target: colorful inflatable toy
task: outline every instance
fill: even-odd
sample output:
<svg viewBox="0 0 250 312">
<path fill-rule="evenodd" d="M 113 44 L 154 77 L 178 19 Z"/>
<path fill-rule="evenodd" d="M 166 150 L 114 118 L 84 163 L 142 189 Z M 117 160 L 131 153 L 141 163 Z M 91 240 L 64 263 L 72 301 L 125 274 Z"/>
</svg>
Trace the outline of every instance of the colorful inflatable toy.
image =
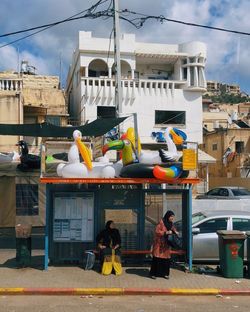
<svg viewBox="0 0 250 312">
<path fill-rule="evenodd" d="M 91 159 L 90 152 L 86 146 L 81 142 L 82 135 L 80 131 L 76 130 L 73 133 L 74 142 L 70 148 L 68 155 L 68 163 L 60 163 L 57 167 L 57 174 L 62 177 L 69 178 L 112 178 L 116 176 L 117 168 L 104 157 L 100 159 L 100 161 L 92 163 Z M 81 163 L 80 161 L 79 152 L 84 162 L 85 163 Z"/>
<path fill-rule="evenodd" d="M 178 161 L 180 157 L 176 145 L 181 145 L 187 138 L 185 133 L 178 129 L 169 127 L 165 130 L 164 135 L 168 149 L 167 151 L 161 149 L 158 151 L 141 151 L 140 142 L 138 138 L 138 152 L 136 152 L 135 145 L 135 137 L 133 128 L 129 128 L 126 133 L 122 136 L 121 140 L 112 141 L 103 146 L 103 155 L 109 150 L 122 150 L 121 157 L 124 166 L 121 171 L 120 176 L 123 177 L 135 177 L 140 178 L 155 177 L 162 180 L 177 179 L 175 178 L 187 176 L 188 172 L 182 170 L 182 163 Z"/>
</svg>

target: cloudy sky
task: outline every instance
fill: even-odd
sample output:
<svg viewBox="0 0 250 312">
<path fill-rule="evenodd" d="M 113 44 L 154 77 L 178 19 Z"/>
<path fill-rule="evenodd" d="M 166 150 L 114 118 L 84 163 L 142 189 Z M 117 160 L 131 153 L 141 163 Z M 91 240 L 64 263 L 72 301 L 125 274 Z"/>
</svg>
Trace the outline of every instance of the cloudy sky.
<svg viewBox="0 0 250 312">
<path fill-rule="evenodd" d="M 250 93 L 250 36 L 246 36 L 182 25 L 170 22 L 160 23 L 156 21 L 149 21 L 142 28 L 137 29 L 125 21 L 120 21 L 121 32 L 135 33 L 138 41 L 165 43 L 179 43 L 197 40 L 207 43 L 207 60 L 206 73 L 207 79 L 216 80 L 227 83 L 235 83 L 240 84 L 242 90 Z M 94 36 L 101 37 L 109 37 L 112 27 L 112 21 L 99 18 L 95 20 L 83 19 L 62 24 L 10 45 L 2 46 L 26 35 L 24 34 L 0 38 L 0 70 L 18 70 L 18 60 L 27 59 L 30 65 L 35 66 L 38 74 L 60 75 L 60 59 L 62 66 L 62 75 L 65 80 L 73 51 L 76 45 L 76 39 L 79 30 L 92 31 Z M 250 32 L 250 21 L 249 17 L 250 7 L 250 0 L 120 0 L 120 8 L 127 9 L 149 15 L 163 15 L 168 18 L 245 32 Z M 65 19 L 86 9 L 98 1 L 96 0 L 21 0 L 16 1 L 0 0 L 0 35 Z M 110 4 L 109 0 L 99 8 L 106 8 Z"/>
</svg>

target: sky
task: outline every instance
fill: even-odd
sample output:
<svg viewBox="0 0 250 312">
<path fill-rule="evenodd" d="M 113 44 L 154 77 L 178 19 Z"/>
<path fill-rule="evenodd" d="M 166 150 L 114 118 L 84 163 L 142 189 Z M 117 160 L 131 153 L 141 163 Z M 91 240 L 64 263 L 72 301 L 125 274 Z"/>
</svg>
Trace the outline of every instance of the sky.
<svg viewBox="0 0 250 312">
<path fill-rule="evenodd" d="M 241 90 L 250 94 L 250 36 L 241 35 L 195 27 L 169 22 L 161 22 L 152 20 L 145 23 L 142 28 L 138 29 L 124 20 L 120 22 L 121 33 L 136 33 L 136 41 L 171 44 L 175 44 L 193 41 L 201 41 L 207 44 L 207 52 L 206 75 L 207 80 L 215 80 L 225 83 L 240 84 Z M 111 19 L 97 18 L 99 19 L 83 19 L 58 25 L 18 42 L 2 47 L 4 45 L 26 35 L 26 33 L 7 37 L 0 37 L 0 71 L 9 70 L 17 71 L 20 60 L 27 60 L 31 66 L 36 66 L 36 74 L 49 75 L 56 75 L 62 77 L 62 85 L 65 86 L 65 81 L 73 52 L 76 47 L 78 33 L 80 30 L 87 31 L 92 31 L 93 36 L 108 38 L 113 27 Z M 119 0 L 120 9 L 126 9 L 149 15 L 162 15 L 168 18 L 194 23 L 235 30 L 250 33 L 250 21 L 249 17 L 250 7 L 250 0 Z M 13 1 L 0 0 L 0 35 L 50 23 L 67 18 L 92 6 L 97 0 L 18 0 Z M 111 1 L 107 0 L 99 9 L 107 8 Z"/>
</svg>

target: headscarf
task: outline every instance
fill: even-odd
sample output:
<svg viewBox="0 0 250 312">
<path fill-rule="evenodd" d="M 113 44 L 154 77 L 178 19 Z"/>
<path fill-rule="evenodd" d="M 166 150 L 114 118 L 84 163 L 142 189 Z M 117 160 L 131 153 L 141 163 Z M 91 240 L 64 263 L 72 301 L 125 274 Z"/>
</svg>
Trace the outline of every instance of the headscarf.
<svg viewBox="0 0 250 312">
<path fill-rule="evenodd" d="M 168 231 L 171 230 L 172 226 L 173 226 L 173 222 L 169 221 L 169 219 L 171 216 L 175 216 L 174 212 L 170 210 L 168 210 L 165 214 L 163 218 L 162 219 L 164 224 Z"/>
<path fill-rule="evenodd" d="M 110 227 L 110 226 L 113 222 L 114 221 L 110 220 L 108 221 L 107 221 L 105 226 L 105 230 L 109 231 L 113 231 L 112 230 Z"/>
<path fill-rule="evenodd" d="M 110 226 L 114 221 L 110 220 L 108 221 L 107 221 L 105 225 L 105 229 L 100 232 L 97 236 L 96 241 L 97 239 L 97 243 L 100 243 L 101 240 L 103 244 L 107 246 L 110 246 L 112 240 L 112 246 L 114 246 L 118 244 L 120 245 L 121 243 L 121 238 L 118 229 L 111 229 Z"/>
</svg>

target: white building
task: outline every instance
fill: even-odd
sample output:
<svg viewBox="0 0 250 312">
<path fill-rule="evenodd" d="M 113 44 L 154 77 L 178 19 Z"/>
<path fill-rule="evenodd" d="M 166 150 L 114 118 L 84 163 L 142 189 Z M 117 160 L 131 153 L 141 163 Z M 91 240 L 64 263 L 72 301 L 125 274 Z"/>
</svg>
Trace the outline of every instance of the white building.
<svg viewBox="0 0 250 312">
<path fill-rule="evenodd" d="M 121 117 L 137 112 L 139 134 L 142 143 L 152 143 L 151 132 L 156 132 L 167 126 L 174 126 L 184 130 L 188 136 L 188 141 L 202 142 L 202 94 L 206 89 L 206 81 L 204 71 L 206 59 L 206 47 L 204 43 L 198 42 L 192 42 L 180 44 L 164 44 L 146 43 L 135 41 L 135 34 L 124 34 L 120 40 L 122 88 L 122 102 L 119 109 Z M 91 32 L 80 31 L 77 45 L 69 71 L 66 90 L 67 91 L 71 116 L 80 123 L 92 121 L 98 117 L 114 117 L 116 112 L 114 100 L 115 90 L 113 40 L 106 38 L 93 38 Z M 133 119 L 129 118 L 126 127 L 132 124 Z"/>
</svg>

